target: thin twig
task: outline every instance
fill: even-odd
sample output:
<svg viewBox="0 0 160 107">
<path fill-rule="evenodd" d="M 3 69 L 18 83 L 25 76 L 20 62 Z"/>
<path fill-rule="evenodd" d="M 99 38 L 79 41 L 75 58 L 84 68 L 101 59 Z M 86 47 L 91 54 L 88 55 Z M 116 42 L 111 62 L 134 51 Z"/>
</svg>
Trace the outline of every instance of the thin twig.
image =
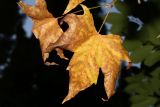
<svg viewBox="0 0 160 107">
<path fill-rule="evenodd" d="M 101 5 L 88 8 L 89 10 L 96 9 L 102 7 L 109 7 L 110 8 L 113 4 L 113 2 L 105 4 L 103 4 Z M 80 10 L 73 12 L 74 14 L 77 13 L 82 12 L 84 10 Z M 62 16 L 56 18 L 58 19 L 63 17 L 63 14 Z"/>
<path fill-rule="evenodd" d="M 102 24 L 101 25 L 98 31 L 99 34 L 101 30 L 106 21 L 107 17 L 108 17 L 111 10 L 112 9 L 109 9 L 106 15 L 105 16 L 105 17 Z"/>
<path fill-rule="evenodd" d="M 96 9 L 102 7 L 110 7 L 110 3 L 106 4 L 103 4 L 101 5 L 88 8 L 89 10 Z M 83 11 L 84 10 L 81 10 L 73 12 L 74 13 L 78 13 Z"/>
<path fill-rule="evenodd" d="M 105 16 L 105 17 L 98 31 L 99 34 L 106 21 L 107 17 L 108 17 L 111 10 L 117 0 L 114 0 L 110 3 L 108 4 L 110 4 L 109 9 L 106 15 Z"/>
</svg>

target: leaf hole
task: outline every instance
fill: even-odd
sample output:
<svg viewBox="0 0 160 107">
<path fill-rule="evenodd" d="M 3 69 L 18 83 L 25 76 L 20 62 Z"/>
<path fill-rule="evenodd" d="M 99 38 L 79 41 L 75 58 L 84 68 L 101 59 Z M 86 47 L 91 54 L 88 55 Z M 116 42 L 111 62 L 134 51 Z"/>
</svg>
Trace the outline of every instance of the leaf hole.
<svg viewBox="0 0 160 107">
<path fill-rule="evenodd" d="M 62 21 L 64 22 L 60 24 L 60 26 L 64 33 L 69 27 L 69 26 L 66 22 Z"/>
</svg>

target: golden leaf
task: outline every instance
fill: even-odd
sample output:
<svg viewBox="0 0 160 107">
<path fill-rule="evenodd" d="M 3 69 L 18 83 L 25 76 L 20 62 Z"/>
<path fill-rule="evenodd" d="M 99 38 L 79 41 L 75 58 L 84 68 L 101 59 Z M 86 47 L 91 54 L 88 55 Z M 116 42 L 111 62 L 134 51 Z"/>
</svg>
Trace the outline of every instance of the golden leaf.
<svg viewBox="0 0 160 107">
<path fill-rule="evenodd" d="M 81 91 L 85 89 L 93 84 L 96 84 L 98 76 L 99 68 L 101 68 L 104 75 L 104 84 L 105 88 L 108 98 L 110 98 L 113 94 L 114 93 L 116 80 L 118 76 L 120 68 L 121 60 L 125 61 L 130 62 L 130 60 L 127 52 L 122 46 L 122 42 L 121 38 L 117 35 L 111 35 L 113 34 L 107 35 L 99 35 L 94 27 L 94 24 L 92 16 L 89 11 L 89 10 L 86 6 L 82 5 L 84 11 L 84 15 L 82 16 L 77 15 L 75 16 L 80 17 L 79 21 L 84 18 L 86 19 L 82 21 L 85 26 L 81 26 L 80 26 L 82 30 L 79 29 L 79 25 L 77 24 L 77 26 L 75 24 L 71 23 L 72 24 L 76 26 L 76 27 L 74 27 L 76 31 L 74 32 L 73 32 L 68 29 L 70 32 L 67 33 L 66 37 L 70 36 L 74 34 L 71 40 L 70 38 L 67 43 L 64 41 L 67 39 L 63 39 L 63 43 L 65 43 L 69 44 L 69 41 L 72 42 L 70 45 L 74 47 L 71 48 L 65 47 L 62 48 L 68 49 L 74 52 L 74 54 L 71 60 L 67 69 L 69 72 L 70 79 L 69 86 L 69 92 L 63 102 L 64 102 L 71 99 L 72 98 Z M 66 16 L 67 19 L 76 21 L 72 16 L 71 18 Z M 83 36 L 84 38 L 85 36 L 85 40 L 82 41 L 78 38 Z M 78 42 L 74 42 L 75 38 L 77 38 Z M 79 32 L 78 33 L 74 33 L 77 31 Z M 80 23 L 78 21 L 75 23 Z M 88 26 L 86 30 L 86 26 Z M 73 14 L 68 14 L 71 15 Z M 79 45 L 76 44 L 78 43 Z M 63 45 L 58 45 L 61 46 Z"/>
<path fill-rule="evenodd" d="M 116 81 L 119 73 L 120 68 L 120 64 L 121 60 L 123 60 L 129 62 L 130 62 L 130 60 L 128 56 L 128 53 L 123 49 L 122 44 L 121 38 L 117 35 L 111 35 L 113 34 L 108 35 L 104 35 L 96 34 L 95 35 L 91 37 L 79 47 L 76 50 L 70 62 L 68 67 L 70 79 L 69 86 L 69 92 L 67 96 L 64 100 L 64 102 L 71 99 L 72 98 L 79 92 L 85 89 L 93 84 L 93 83 L 96 84 L 98 76 L 99 68 L 101 68 L 104 75 L 104 84 L 105 88 L 108 98 L 109 98 L 114 94 L 115 86 Z"/>
<path fill-rule="evenodd" d="M 73 9 L 78 5 L 84 1 L 85 0 L 69 0 L 69 2 L 66 9 L 65 10 L 63 14 L 66 14 Z"/>
<path fill-rule="evenodd" d="M 66 49 L 75 52 L 67 68 L 69 71 L 70 80 L 69 81 L 69 90 L 68 94 L 63 101 L 64 102 L 69 100 L 75 96 L 81 91 L 92 85 L 97 83 L 98 74 L 101 67 L 104 77 L 104 85 L 106 93 L 109 99 L 114 93 L 115 85 L 120 69 L 120 65 L 122 60 L 130 62 L 129 56 L 127 51 L 123 48 L 122 43 L 120 36 L 111 34 L 107 35 L 101 35 L 95 30 L 94 23 L 92 15 L 87 7 L 83 5 L 81 5 L 84 11 L 84 15 L 68 14 L 61 20 L 60 24 L 67 23 L 69 27 L 64 33 L 58 24 L 57 19 L 52 16 L 47 10 L 44 0 L 37 0 L 37 4 L 35 7 L 26 5 L 20 1 L 19 4 L 27 15 L 31 17 L 34 23 L 33 31 L 35 35 L 40 41 L 40 43 L 44 60 L 45 61 L 51 51 L 55 49 L 60 57 L 66 59 L 63 53 L 62 49 Z M 69 7 L 69 10 L 73 9 L 77 5 L 84 0 L 77 1 L 76 5 Z M 38 10 L 43 11 L 40 15 L 36 15 Z M 69 2 L 73 2 L 72 0 Z M 43 6 L 43 10 L 41 10 L 42 8 Z"/>
</svg>

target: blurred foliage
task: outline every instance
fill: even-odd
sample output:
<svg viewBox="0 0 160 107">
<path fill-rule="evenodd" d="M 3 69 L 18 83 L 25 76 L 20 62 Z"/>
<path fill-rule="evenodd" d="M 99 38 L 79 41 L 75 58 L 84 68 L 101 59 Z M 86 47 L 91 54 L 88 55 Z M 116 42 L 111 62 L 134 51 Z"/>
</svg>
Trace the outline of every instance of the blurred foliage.
<svg viewBox="0 0 160 107">
<path fill-rule="evenodd" d="M 137 0 L 124 0 L 124 2 L 118 1 L 115 5 L 115 7 L 121 12 L 119 13 L 111 13 L 109 19 L 108 17 L 107 22 L 113 24 L 111 29 L 110 32 L 117 34 L 119 34 L 125 36 L 124 44 L 127 50 L 131 51 L 130 52 L 133 63 L 139 63 L 141 64 L 140 68 L 136 68 L 140 70 L 137 70 L 131 68 L 130 73 L 125 79 L 127 84 L 124 91 L 130 95 L 129 99 L 131 104 L 131 107 L 159 107 L 160 105 L 160 37 L 159 39 L 160 31 L 160 1 L 158 0 L 151 0 L 145 1 L 141 0 L 142 2 L 143 3 L 139 4 L 138 5 Z M 133 23 L 132 21 L 129 21 L 128 16 L 133 16 L 135 20 L 136 18 L 137 23 Z M 140 30 L 137 30 L 137 29 L 139 25 L 138 20 L 140 19 L 143 23 L 143 24 Z"/>
</svg>

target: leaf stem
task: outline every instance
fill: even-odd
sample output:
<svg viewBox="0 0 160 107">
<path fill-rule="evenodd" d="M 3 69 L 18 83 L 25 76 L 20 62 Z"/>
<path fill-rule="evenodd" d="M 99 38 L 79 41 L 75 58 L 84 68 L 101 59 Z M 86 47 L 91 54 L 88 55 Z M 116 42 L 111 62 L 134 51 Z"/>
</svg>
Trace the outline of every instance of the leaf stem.
<svg viewBox="0 0 160 107">
<path fill-rule="evenodd" d="M 101 30 L 106 21 L 107 17 L 108 17 L 111 10 L 112 9 L 109 9 L 106 15 L 105 16 L 105 17 L 98 31 L 99 34 Z"/>
<path fill-rule="evenodd" d="M 104 4 L 92 7 L 88 8 L 89 10 L 96 9 L 102 7 L 110 7 L 112 5 L 109 3 L 105 4 Z M 74 13 L 78 13 L 83 11 L 84 10 L 81 10 L 73 12 Z"/>
<path fill-rule="evenodd" d="M 90 9 L 88 10 L 96 9 L 102 7 L 107 7 L 111 8 L 113 6 L 114 2 L 112 2 L 117 0 L 113 0 L 113 1 L 109 3 L 96 6 L 88 8 Z M 83 11 L 84 10 L 80 10 L 73 12 L 74 13 L 78 13 Z M 61 16 L 56 18 L 58 19 L 63 17 L 65 15 L 63 15 Z"/>
<path fill-rule="evenodd" d="M 111 3 L 107 3 L 110 5 L 109 8 L 109 9 L 106 15 L 105 16 L 105 17 L 98 31 L 99 34 L 106 21 L 107 17 L 108 17 L 111 10 L 117 0 L 113 0 Z"/>
</svg>

